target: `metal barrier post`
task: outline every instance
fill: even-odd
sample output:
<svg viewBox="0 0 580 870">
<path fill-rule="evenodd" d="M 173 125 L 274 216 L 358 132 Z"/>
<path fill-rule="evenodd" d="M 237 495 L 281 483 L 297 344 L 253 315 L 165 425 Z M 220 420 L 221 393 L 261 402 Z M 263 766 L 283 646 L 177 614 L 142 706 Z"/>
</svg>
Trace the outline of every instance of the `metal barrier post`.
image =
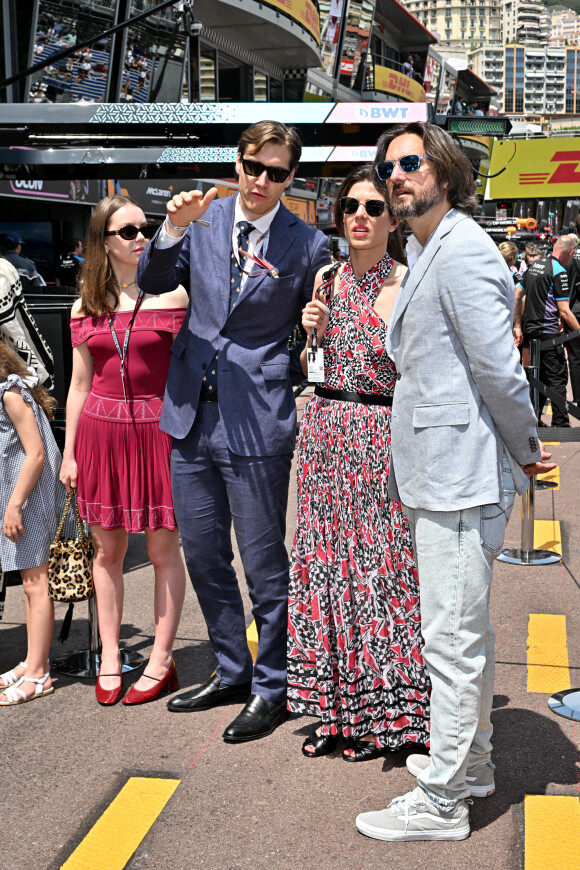
<svg viewBox="0 0 580 870">
<path fill-rule="evenodd" d="M 539 377 L 540 347 L 540 340 L 533 338 L 530 342 L 530 366 L 525 368 L 527 376 L 531 375 L 537 379 Z M 544 490 L 556 488 L 557 484 L 553 481 L 539 480 L 534 476 L 534 486 L 536 490 Z M 539 419 L 539 390 L 536 388 L 530 388 L 532 402 L 537 419 Z"/>
<path fill-rule="evenodd" d="M 99 674 L 101 646 L 99 634 L 97 609 L 95 595 L 88 600 L 88 620 L 89 648 L 73 652 L 52 661 L 53 670 L 66 675 L 82 678 L 96 678 Z M 137 651 L 120 649 L 120 653 L 123 673 L 129 672 L 143 666 L 146 659 Z"/>
<path fill-rule="evenodd" d="M 580 721 L 580 687 L 575 689 L 565 690 L 554 694 L 548 700 L 548 705 L 552 711 L 558 715 L 571 720 Z"/>
<path fill-rule="evenodd" d="M 561 555 L 544 549 L 534 549 L 534 514 L 536 481 L 534 476 L 530 480 L 528 489 L 522 498 L 521 548 L 503 550 L 501 554 L 497 557 L 498 561 L 523 565 L 546 565 L 561 562 Z M 530 366 L 524 368 L 528 377 L 538 378 L 539 370 L 540 340 L 530 340 Z M 539 411 L 539 390 L 531 385 L 530 392 L 532 404 L 537 416 Z"/>
</svg>

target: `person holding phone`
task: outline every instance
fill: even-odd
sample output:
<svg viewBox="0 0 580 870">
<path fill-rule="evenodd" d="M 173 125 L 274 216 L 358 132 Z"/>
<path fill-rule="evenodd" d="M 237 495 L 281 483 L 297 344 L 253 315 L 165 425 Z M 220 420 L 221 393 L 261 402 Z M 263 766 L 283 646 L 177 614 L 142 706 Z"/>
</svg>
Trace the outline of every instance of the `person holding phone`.
<svg viewBox="0 0 580 870">
<path fill-rule="evenodd" d="M 338 191 L 334 210 L 337 229 L 350 246 L 350 260 L 318 272 L 313 299 L 304 308 L 302 324 L 310 338 L 301 356 L 305 375 L 313 343 L 323 344 L 324 375 L 303 413 L 298 446 L 298 494 L 297 527 L 291 559 L 288 631 L 288 698 L 291 711 L 317 716 L 320 721 L 303 745 L 302 752 L 310 758 L 333 752 L 341 735 L 345 744 L 343 757 L 348 763 L 369 760 L 405 746 L 429 744 L 429 681 L 421 654 L 419 589 L 409 525 L 399 502 L 386 497 L 390 466 L 391 405 L 396 382 L 396 369 L 384 346 L 391 309 L 406 271 L 398 218 L 393 218 L 372 165 L 353 169 Z"/>
</svg>

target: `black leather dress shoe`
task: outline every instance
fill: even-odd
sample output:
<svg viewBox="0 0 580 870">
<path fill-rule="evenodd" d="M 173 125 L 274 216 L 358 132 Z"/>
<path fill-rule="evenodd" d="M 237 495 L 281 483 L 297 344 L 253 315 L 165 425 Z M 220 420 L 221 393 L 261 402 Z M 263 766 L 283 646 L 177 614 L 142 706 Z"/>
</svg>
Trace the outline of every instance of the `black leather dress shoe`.
<svg viewBox="0 0 580 870">
<path fill-rule="evenodd" d="M 223 740 L 228 743 L 245 742 L 262 738 L 271 734 L 287 717 L 288 713 L 286 703 L 286 698 L 282 701 L 275 703 L 269 703 L 259 695 L 252 694 L 241 712 L 223 733 Z"/>
<path fill-rule="evenodd" d="M 251 682 L 235 685 L 220 685 L 220 678 L 215 674 L 205 684 L 194 690 L 179 695 L 173 698 L 168 702 L 167 707 L 171 712 L 193 712 L 206 710 L 227 703 L 246 703 L 251 691 Z"/>
</svg>

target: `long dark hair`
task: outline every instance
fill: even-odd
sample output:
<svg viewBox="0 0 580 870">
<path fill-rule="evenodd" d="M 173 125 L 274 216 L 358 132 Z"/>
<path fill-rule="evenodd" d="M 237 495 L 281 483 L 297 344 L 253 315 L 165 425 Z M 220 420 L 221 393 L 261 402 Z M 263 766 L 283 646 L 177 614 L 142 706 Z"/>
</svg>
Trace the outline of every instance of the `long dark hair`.
<svg viewBox="0 0 580 870">
<path fill-rule="evenodd" d="M 31 374 L 22 358 L 2 340 L 0 340 L 0 381 L 5 381 L 10 374 L 15 374 L 23 379 Z M 49 420 L 54 419 L 54 412 L 58 404 L 57 400 L 49 395 L 47 391 L 39 383 L 35 387 L 29 388 L 32 395 L 44 412 Z"/>
<path fill-rule="evenodd" d="M 372 164 L 364 164 L 353 169 L 342 183 L 336 195 L 334 206 L 335 225 L 340 236 L 345 237 L 344 216 L 340 209 L 339 204 L 341 198 L 348 195 L 352 187 L 359 182 L 367 181 L 373 185 L 382 199 L 386 201 L 385 188 L 381 184 Z M 387 252 L 393 259 L 406 265 L 407 263 L 400 225 L 390 233 L 387 245 Z"/>
<path fill-rule="evenodd" d="M 451 207 L 473 215 L 478 207 L 478 200 L 476 195 L 473 168 L 458 143 L 451 135 L 432 123 L 412 122 L 405 125 L 398 125 L 389 128 L 379 137 L 374 166 L 384 161 L 390 143 L 396 138 L 402 135 L 416 135 L 422 139 L 424 152 L 429 155 L 435 168 L 439 184 L 447 183 L 446 195 Z"/>
<path fill-rule="evenodd" d="M 78 287 L 83 313 L 90 316 L 98 316 L 116 308 L 119 297 L 118 288 L 106 253 L 104 232 L 108 229 L 110 218 L 121 208 L 128 205 L 138 205 L 131 198 L 118 194 L 104 197 L 96 206 L 92 214 L 86 239 L 84 245 L 84 260 L 78 278 Z M 108 295 L 115 301 L 112 307 L 108 302 Z"/>
</svg>

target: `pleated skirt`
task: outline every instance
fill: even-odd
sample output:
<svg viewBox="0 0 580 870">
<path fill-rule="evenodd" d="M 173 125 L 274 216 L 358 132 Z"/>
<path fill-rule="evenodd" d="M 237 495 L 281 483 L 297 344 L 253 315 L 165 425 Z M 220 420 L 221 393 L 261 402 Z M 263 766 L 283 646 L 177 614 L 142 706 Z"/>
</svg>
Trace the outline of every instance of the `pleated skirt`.
<svg viewBox="0 0 580 870">
<path fill-rule="evenodd" d="M 154 530 L 164 528 L 174 530 L 176 526 L 171 490 L 170 471 L 171 437 L 160 430 L 158 421 L 145 422 L 137 421 L 127 422 L 104 420 L 83 413 L 80 418 L 75 444 L 78 478 L 79 509 L 82 518 L 90 525 L 98 525 L 105 529 L 123 528 L 128 532 L 140 532 L 147 528 Z"/>
</svg>

